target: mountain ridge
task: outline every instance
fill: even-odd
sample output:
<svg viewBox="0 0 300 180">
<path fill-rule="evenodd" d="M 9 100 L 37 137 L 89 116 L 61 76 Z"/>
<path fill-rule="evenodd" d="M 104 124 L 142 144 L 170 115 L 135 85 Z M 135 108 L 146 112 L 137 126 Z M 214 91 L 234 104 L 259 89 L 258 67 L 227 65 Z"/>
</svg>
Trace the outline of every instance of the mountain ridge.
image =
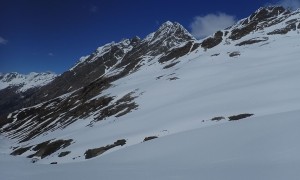
<svg viewBox="0 0 300 180">
<path fill-rule="evenodd" d="M 51 72 L 40 73 L 32 72 L 28 74 L 20 74 L 16 72 L 10 72 L 12 73 L 8 73 L 0 75 L 0 79 L 1 85 L 0 84 L 1 89 L 5 89 L 6 87 L 13 86 L 20 86 L 19 92 L 20 91 L 22 91 L 23 92 L 31 88 L 42 86 L 47 84 L 51 82 L 57 75 Z M 29 84 L 31 84 L 30 83 L 32 84 L 27 87 L 25 86 Z M 31 83 L 32 81 L 36 83 L 35 84 Z"/>
</svg>

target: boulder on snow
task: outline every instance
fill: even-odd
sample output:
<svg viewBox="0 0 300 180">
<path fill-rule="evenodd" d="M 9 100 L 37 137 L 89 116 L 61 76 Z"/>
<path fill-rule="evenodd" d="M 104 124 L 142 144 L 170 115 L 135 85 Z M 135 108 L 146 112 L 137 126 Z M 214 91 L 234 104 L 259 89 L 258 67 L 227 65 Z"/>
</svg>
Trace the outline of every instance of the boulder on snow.
<svg viewBox="0 0 300 180">
<path fill-rule="evenodd" d="M 143 141 L 144 142 L 158 138 L 157 136 L 148 136 L 150 137 L 145 137 Z"/>
<path fill-rule="evenodd" d="M 243 114 L 235 115 L 227 117 L 229 118 L 229 121 L 234 121 L 246 118 L 255 115 L 253 114 L 245 113 Z"/>
</svg>

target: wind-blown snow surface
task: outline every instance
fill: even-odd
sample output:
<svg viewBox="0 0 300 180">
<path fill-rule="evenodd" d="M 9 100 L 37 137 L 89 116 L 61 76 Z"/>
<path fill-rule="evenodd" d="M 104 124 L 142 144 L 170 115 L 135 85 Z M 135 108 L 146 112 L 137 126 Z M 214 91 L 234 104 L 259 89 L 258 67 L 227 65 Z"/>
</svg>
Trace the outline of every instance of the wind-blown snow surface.
<svg viewBox="0 0 300 180">
<path fill-rule="evenodd" d="M 300 150 L 300 146 L 298 142 L 300 137 L 299 129 L 300 125 L 299 117 L 300 110 L 251 118 L 240 121 L 232 122 L 214 126 L 192 130 L 160 138 L 159 139 L 129 147 L 121 151 L 117 151 L 104 156 L 99 159 L 94 159 L 90 161 L 66 164 L 54 165 L 50 165 L 30 164 L 28 159 L 10 157 L 0 152 L 0 161 L 1 177 L 7 180 L 12 179 L 43 179 L 47 180 L 58 179 L 65 179 L 70 178 L 74 180 L 87 179 L 122 179 L 126 180 L 139 179 L 173 180 L 176 179 L 203 179 L 218 180 L 223 179 L 264 180 L 268 179 L 277 180 L 287 179 L 292 180 L 298 180 L 300 173 L 300 158 L 299 154 Z M 5 141 L 2 138 L 0 141 L 1 147 Z"/>
<path fill-rule="evenodd" d="M 262 32 L 250 34 L 237 41 L 221 44 L 206 51 L 199 49 L 177 60 L 180 62 L 171 68 L 166 69 L 155 59 L 148 62 L 138 71 L 114 82 L 114 86 L 102 93 L 120 97 L 132 91 L 139 97 L 135 100 L 139 106 L 137 110 L 118 118 L 112 117 L 94 124 L 93 127 L 86 127 L 93 119 L 93 113 L 89 118 L 80 120 L 63 130 L 58 130 L 38 137 L 25 143 L 36 144 L 53 138 L 62 139 L 74 139 L 75 143 L 51 156 L 40 160 L 35 164 L 29 164 L 28 160 L 16 159 L 3 154 L 0 161 L 1 165 L 7 163 L 3 169 L 2 177 L 16 179 L 27 177 L 31 179 L 65 179 L 69 177 L 75 179 L 208 179 L 298 179 L 300 175 L 299 139 L 300 93 L 299 78 L 300 37 L 297 31 L 292 31 L 285 35 L 273 35 L 269 36 Z M 91 160 L 84 162 L 84 152 L 88 149 L 105 146 L 114 142 L 119 139 L 127 139 L 126 146 L 114 148 Z M 229 122 L 225 120 L 213 123 L 210 119 L 217 116 L 226 116 L 235 115 L 241 113 L 255 113 L 253 117 L 236 122 Z M 234 45 L 249 39 L 268 36 L 267 41 L 243 46 Z M 155 135 L 160 138 L 145 143 L 141 143 L 145 137 Z M 56 156 L 64 150 L 72 153 L 62 158 Z M 239 51 L 240 56 L 230 57 L 229 53 Z M 58 165 L 42 165 L 57 161 Z M 18 174 L 10 173 L 17 168 Z M 21 156 L 27 156 L 31 152 L 27 152 Z"/>
</svg>

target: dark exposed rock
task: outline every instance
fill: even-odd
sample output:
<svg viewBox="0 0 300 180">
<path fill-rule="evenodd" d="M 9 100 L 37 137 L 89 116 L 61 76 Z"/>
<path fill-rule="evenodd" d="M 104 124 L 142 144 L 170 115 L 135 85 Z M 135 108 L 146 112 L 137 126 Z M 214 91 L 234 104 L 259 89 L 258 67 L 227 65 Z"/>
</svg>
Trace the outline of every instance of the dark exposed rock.
<svg viewBox="0 0 300 180">
<path fill-rule="evenodd" d="M 159 59 L 159 62 L 162 63 L 166 62 L 173 59 L 178 59 L 178 58 L 183 56 L 190 52 L 192 45 L 193 47 L 193 42 L 188 42 L 187 44 L 182 47 L 176 48 L 171 50 L 171 52 Z"/>
<path fill-rule="evenodd" d="M 31 149 L 32 146 L 28 146 L 30 147 L 25 147 L 19 148 L 13 151 L 11 154 L 12 155 L 16 156 L 17 155 L 21 155 L 30 149 Z"/>
<path fill-rule="evenodd" d="M 255 13 L 251 14 L 250 19 L 252 21 L 260 21 L 267 20 L 269 18 L 278 16 L 280 14 L 286 14 L 290 12 L 291 11 L 286 10 L 284 7 L 280 6 L 268 6 L 270 7 L 265 7 L 261 8 L 257 11 Z"/>
<path fill-rule="evenodd" d="M 172 78 L 169 78 L 167 79 L 171 81 L 179 79 L 178 77 L 170 77 Z"/>
<path fill-rule="evenodd" d="M 25 92 L 21 92 L 17 93 L 18 87 L 16 86 L 11 86 L 13 87 L 8 87 L 4 89 L 0 90 L 0 116 L 6 116 L 11 112 L 17 109 L 23 108 L 25 106 L 30 105 L 30 101 L 25 100 L 30 97 L 35 93 L 38 88 L 34 88 L 30 89 Z M 0 121 L 0 128 L 2 125 L 2 121 Z M 34 100 L 30 100 L 32 101 L 36 101 Z M 19 103 L 22 102 L 24 103 Z"/>
<path fill-rule="evenodd" d="M 229 57 L 233 57 L 240 56 L 240 52 L 237 51 L 229 53 Z"/>
<path fill-rule="evenodd" d="M 234 121 L 246 118 L 254 115 L 255 114 L 251 114 L 245 113 L 246 114 L 241 114 L 228 117 L 229 119 L 229 121 Z"/>
<path fill-rule="evenodd" d="M 165 76 L 163 75 L 156 77 L 156 80 L 158 80 L 162 78 L 163 77 Z"/>
<path fill-rule="evenodd" d="M 95 148 L 93 149 L 88 149 L 85 153 L 85 159 L 90 159 L 94 157 L 98 156 L 102 154 L 106 151 L 110 149 L 110 148 L 106 146 L 106 147 Z"/>
<path fill-rule="evenodd" d="M 99 116 L 93 121 L 90 123 L 92 124 L 98 121 L 103 120 L 106 118 L 111 116 L 120 117 L 124 115 L 137 108 L 139 106 L 133 101 L 136 97 L 137 96 L 132 96 L 134 92 L 132 92 L 125 95 L 114 103 L 114 104 L 107 106 L 100 110 Z"/>
<path fill-rule="evenodd" d="M 28 158 L 37 157 L 41 157 L 42 159 L 54 153 L 60 149 L 63 149 L 69 146 L 73 140 L 71 139 L 68 140 L 57 140 L 52 142 L 48 141 L 41 143 L 37 145 L 32 149 L 36 151 L 36 152 L 28 157 Z"/>
<path fill-rule="evenodd" d="M 169 64 L 164 67 L 163 68 L 163 69 L 167 69 L 172 67 L 179 63 L 178 61 L 176 62 L 174 62 Z"/>
<path fill-rule="evenodd" d="M 68 140 L 58 140 L 50 143 L 46 146 L 42 148 L 37 152 L 36 156 L 41 156 L 41 158 L 43 158 L 52 154 L 58 150 L 62 148 L 62 149 L 68 147 L 71 143 L 74 140 L 70 139 Z"/>
<path fill-rule="evenodd" d="M 236 46 L 240 46 L 253 44 L 266 41 L 270 38 L 266 37 L 260 39 L 254 38 L 244 41 L 240 42 L 241 43 L 236 44 Z"/>
<path fill-rule="evenodd" d="M 37 158 L 32 158 L 31 161 L 31 163 L 35 163 L 40 160 Z"/>
<path fill-rule="evenodd" d="M 286 34 L 290 31 L 292 30 L 295 31 L 296 29 L 296 24 L 294 23 L 292 24 L 290 24 L 285 27 L 286 28 L 277 29 L 271 32 L 267 33 L 269 35 L 282 34 Z"/>
<path fill-rule="evenodd" d="M 122 146 L 126 144 L 126 140 L 124 139 L 120 139 L 122 140 L 118 140 L 115 142 L 114 143 L 115 146 Z"/>
<path fill-rule="evenodd" d="M 206 39 L 201 43 L 201 47 L 205 49 L 209 49 L 214 47 L 221 43 L 223 39 L 222 36 L 223 36 L 223 32 L 219 31 L 215 33 L 214 36 L 215 37 L 210 37 Z"/>
<path fill-rule="evenodd" d="M 229 37 L 229 38 L 233 40 L 237 40 L 241 38 L 255 30 L 258 24 L 259 23 L 255 21 L 255 22 L 248 23 L 247 25 L 241 28 L 234 29 Z"/>
<path fill-rule="evenodd" d="M 47 141 L 37 144 L 33 149 L 35 151 L 37 151 L 47 146 L 50 142 L 50 141 L 51 140 Z"/>
<path fill-rule="evenodd" d="M 261 30 L 266 27 L 269 27 L 276 24 L 281 22 L 287 18 L 290 12 L 283 7 L 279 6 L 269 6 L 271 7 L 267 7 L 261 8 L 257 11 L 251 15 L 239 24 L 233 29 L 229 38 L 233 40 L 237 40 L 245 36 L 258 29 Z M 279 15 L 286 15 L 281 18 L 277 18 L 278 16 Z"/>
<path fill-rule="evenodd" d="M 63 151 L 65 152 L 61 152 L 58 156 L 59 157 L 63 157 L 71 153 L 71 151 Z"/>
<path fill-rule="evenodd" d="M 85 159 L 90 159 L 94 157 L 98 156 L 102 154 L 108 150 L 113 148 L 117 146 L 122 146 L 126 144 L 126 140 L 124 139 L 122 139 L 117 141 L 112 144 L 102 147 L 99 148 L 89 149 L 85 152 Z"/>
<path fill-rule="evenodd" d="M 292 19 L 286 22 L 287 25 L 294 24 L 298 22 L 298 19 Z"/>
<path fill-rule="evenodd" d="M 210 120 L 214 121 L 218 121 L 223 120 L 226 118 L 222 116 L 217 116 L 219 117 L 215 117 Z"/>
<path fill-rule="evenodd" d="M 150 137 L 145 137 L 143 141 L 143 142 L 151 140 L 158 138 L 157 136 L 148 136 Z"/>
<path fill-rule="evenodd" d="M 221 55 L 219 54 L 221 53 L 219 53 L 211 55 L 212 57 L 217 56 Z"/>
<path fill-rule="evenodd" d="M 56 162 L 52 162 L 49 164 L 59 164 Z"/>
<path fill-rule="evenodd" d="M 199 43 L 194 43 L 192 47 L 191 52 L 192 52 L 200 47 L 202 45 Z"/>
</svg>

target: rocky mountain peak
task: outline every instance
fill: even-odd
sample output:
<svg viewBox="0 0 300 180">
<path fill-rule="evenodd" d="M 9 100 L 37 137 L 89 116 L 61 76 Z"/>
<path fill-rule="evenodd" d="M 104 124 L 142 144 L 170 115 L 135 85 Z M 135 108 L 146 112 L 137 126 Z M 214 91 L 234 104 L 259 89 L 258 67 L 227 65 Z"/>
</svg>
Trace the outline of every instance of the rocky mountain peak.
<svg viewBox="0 0 300 180">
<path fill-rule="evenodd" d="M 147 54 L 151 56 L 156 56 L 160 54 L 165 54 L 172 49 L 180 47 L 191 41 L 195 41 L 196 40 L 183 26 L 176 22 L 172 22 L 168 21 L 164 23 L 158 28 L 158 30 L 150 34 L 143 40 L 141 44 L 146 48 L 149 50 L 147 50 Z"/>
<path fill-rule="evenodd" d="M 166 21 L 168 22 L 163 23 L 155 33 L 154 32 L 153 38 L 154 40 L 161 39 L 167 37 L 173 36 L 179 38 L 177 39 L 186 40 L 195 40 L 195 38 L 180 24 L 176 22 L 172 23 L 174 22 Z"/>
<path fill-rule="evenodd" d="M 230 34 L 229 38 L 233 40 L 237 40 L 253 32 L 257 31 L 261 31 L 272 26 L 280 24 L 280 26 L 283 26 L 281 30 L 277 29 L 279 30 L 273 33 L 275 34 L 284 34 L 290 31 L 291 30 L 295 30 L 296 28 L 296 24 L 295 24 L 297 20 L 293 21 L 293 23 L 287 22 L 283 24 L 280 23 L 286 21 L 297 12 L 292 12 L 289 10 L 281 6 L 269 6 L 267 7 L 262 7 L 260 8 L 248 17 L 241 20 L 235 25 L 227 29 L 227 30 L 231 30 L 231 34 Z M 272 34 L 272 33 L 269 33 L 269 35 Z"/>
<path fill-rule="evenodd" d="M 276 17 L 282 14 L 286 14 L 290 13 L 290 11 L 281 6 L 269 6 L 265 7 L 262 7 L 260 8 L 255 12 L 251 15 L 250 14 L 249 20 L 252 21 L 263 21 L 269 18 Z"/>
<path fill-rule="evenodd" d="M 130 45 L 135 46 L 142 41 L 141 40 L 138 36 L 136 36 L 130 39 Z"/>
</svg>

